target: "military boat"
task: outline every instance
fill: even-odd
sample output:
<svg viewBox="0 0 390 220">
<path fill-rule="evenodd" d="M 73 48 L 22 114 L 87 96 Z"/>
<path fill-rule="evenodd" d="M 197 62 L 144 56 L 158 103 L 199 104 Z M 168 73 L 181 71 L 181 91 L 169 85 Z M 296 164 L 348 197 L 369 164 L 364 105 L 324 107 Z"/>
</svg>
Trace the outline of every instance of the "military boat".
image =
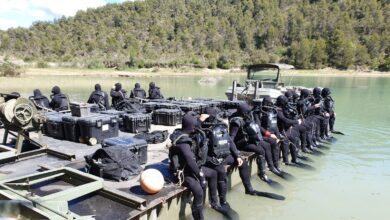
<svg viewBox="0 0 390 220">
<path fill-rule="evenodd" d="M 233 85 L 226 90 L 225 94 L 229 100 L 245 100 L 249 101 L 261 99 L 266 96 L 271 96 L 271 98 L 276 99 L 278 96 L 291 89 L 299 91 L 305 87 L 297 86 L 286 86 L 281 77 L 281 70 L 286 69 L 294 69 L 294 66 L 290 65 L 282 64 L 255 64 L 247 67 L 247 78 L 244 85 L 240 85 L 237 81 L 233 81 Z"/>
</svg>

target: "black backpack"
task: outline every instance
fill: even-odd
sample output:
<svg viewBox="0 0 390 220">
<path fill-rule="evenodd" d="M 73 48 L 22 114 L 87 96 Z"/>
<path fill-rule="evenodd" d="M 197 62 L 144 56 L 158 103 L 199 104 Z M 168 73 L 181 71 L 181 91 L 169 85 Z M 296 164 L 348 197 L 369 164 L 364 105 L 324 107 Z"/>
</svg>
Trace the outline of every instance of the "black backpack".
<svg viewBox="0 0 390 220">
<path fill-rule="evenodd" d="M 128 180 L 131 176 L 138 175 L 142 170 L 139 159 L 138 155 L 131 152 L 128 148 L 124 148 L 119 146 L 109 146 L 111 147 L 100 148 L 94 153 L 90 155 L 85 156 L 86 164 L 87 162 L 86 168 L 88 172 L 92 174 L 100 177 L 114 180 L 119 181 L 124 180 Z"/>
</svg>

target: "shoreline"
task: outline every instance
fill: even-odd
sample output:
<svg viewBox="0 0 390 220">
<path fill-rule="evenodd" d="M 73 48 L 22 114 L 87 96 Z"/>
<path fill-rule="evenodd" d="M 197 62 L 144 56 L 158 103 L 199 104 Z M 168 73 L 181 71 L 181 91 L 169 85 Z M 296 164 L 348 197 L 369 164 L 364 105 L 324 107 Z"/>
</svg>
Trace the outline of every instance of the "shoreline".
<svg viewBox="0 0 390 220">
<path fill-rule="evenodd" d="M 221 76 L 246 75 L 245 70 L 239 69 L 230 69 L 226 70 L 220 69 L 207 69 L 185 68 L 171 69 L 173 68 L 159 68 L 143 69 L 125 70 L 103 69 L 88 69 L 66 68 L 26 68 L 25 73 L 21 76 L 45 76 L 49 75 L 58 76 L 105 76 L 128 77 L 156 77 L 179 76 L 202 76 L 206 77 Z M 390 77 L 390 72 L 368 71 L 344 70 L 340 70 L 329 68 L 317 70 L 281 70 L 282 76 L 305 76 L 328 77 Z"/>
</svg>

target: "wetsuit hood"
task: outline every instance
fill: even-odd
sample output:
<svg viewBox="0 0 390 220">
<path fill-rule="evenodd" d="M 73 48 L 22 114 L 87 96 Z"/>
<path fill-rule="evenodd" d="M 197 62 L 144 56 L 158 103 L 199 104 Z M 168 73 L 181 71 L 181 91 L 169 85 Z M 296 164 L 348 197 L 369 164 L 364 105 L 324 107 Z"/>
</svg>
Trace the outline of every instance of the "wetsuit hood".
<svg viewBox="0 0 390 220">
<path fill-rule="evenodd" d="M 287 105 L 288 101 L 288 98 L 285 96 L 282 95 L 278 97 L 275 104 L 279 107 L 283 107 Z"/>
<path fill-rule="evenodd" d="M 310 91 L 307 89 L 303 89 L 302 88 L 300 97 L 302 98 L 306 98 L 310 95 Z"/>
<path fill-rule="evenodd" d="M 313 96 L 315 97 L 319 97 L 321 94 L 321 89 L 319 87 L 315 87 L 313 90 Z"/>
<path fill-rule="evenodd" d="M 42 97 L 42 93 L 39 89 L 35 89 L 33 92 L 34 96 L 34 98 L 38 98 Z"/>
<path fill-rule="evenodd" d="M 331 93 L 330 89 L 328 88 L 324 88 L 321 92 L 321 96 L 325 98 L 326 97 L 330 95 Z"/>
<path fill-rule="evenodd" d="M 135 88 L 138 89 L 140 88 L 140 84 L 139 83 L 135 83 Z"/>
<path fill-rule="evenodd" d="M 263 99 L 262 105 L 265 106 L 273 106 L 272 98 L 269 96 L 265 96 Z"/>
<path fill-rule="evenodd" d="M 199 122 L 198 121 L 198 120 L 194 115 L 189 112 L 182 118 L 182 131 L 188 134 L 189 134 L 195 131 L 195 128 L 198 127 Z"/>
<path fill-rule="evenodd" d="M 122 86 L 121 83 L 116 83 L 115 86 L 115 91 L 119 91 L 122 90 Z"/>
<path fill-rule="evenodd" d="M 249 114 L 250 109 L 250 106 L 247 104 L 249 103 L 243 102 L 241 104 L 240 102 L 238 109 L 237 108 L 239 114 L 246 115 L 248 112 Z"/>
<path fill-rule="evenodd" d="M 288 90 L 285 94 L 285 95 L 288 99 L 288 100 L 292 101 L 293 97 L 293 95 L 294 95 L 292 90 Z"/>
<path fill-rule="evenodd" d="M 101 91 L 101 85 L 100 84 L 96 84 L 95 87 L 96 92 L 97 91 Z"/>
<path fill-rule="evenodd" d="M 54 95 L 62 93 L 61 92 L 61 91 L 60 87 L 56 86 L 55 85 L 52 89 L 52 91 L 51 91 Z"/>
</svg>

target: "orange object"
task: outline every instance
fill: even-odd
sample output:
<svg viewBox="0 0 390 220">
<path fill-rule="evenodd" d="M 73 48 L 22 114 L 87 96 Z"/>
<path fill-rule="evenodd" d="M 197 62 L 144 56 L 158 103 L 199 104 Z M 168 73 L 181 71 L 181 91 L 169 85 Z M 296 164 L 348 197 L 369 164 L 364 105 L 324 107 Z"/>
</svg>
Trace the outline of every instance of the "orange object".
<svg viewBox="0 0 390 220">
<path fill-rule="evenodd" d="M 147 169 L 141 173 L 140 180 L 140 184 L 142 189 L 146 192 L 150 194 L 154 194 L 157 193 L 163 188 L 164 184 L 164 180 L 163 176 L 160 171 L 159 171 L 155 169 Z"/>
</svg>

